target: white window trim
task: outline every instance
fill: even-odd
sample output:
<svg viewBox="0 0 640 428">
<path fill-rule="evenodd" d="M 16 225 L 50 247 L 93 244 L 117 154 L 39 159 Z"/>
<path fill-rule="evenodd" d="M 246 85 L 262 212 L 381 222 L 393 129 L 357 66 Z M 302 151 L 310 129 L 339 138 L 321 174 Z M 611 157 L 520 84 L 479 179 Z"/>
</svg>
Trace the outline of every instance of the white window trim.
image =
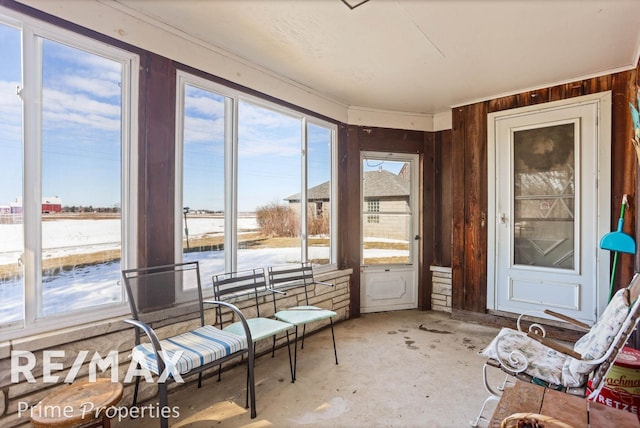
<svg viewBox="0 0 640 428">
<path fill-rule="evenodd" d="M 38 318 L 41 301 L 39 297 L 42 285 L 41 260 L 42 249 L 41 240 L 41 169 L 42 165 L 41 116 L 41 75 L 42 65 L 39 53 L 38 37 L 57 42 L 120 62 L 123 67 L 123 95 L 129 95 L 122 100 L 122 111 L 121 194 L 122 198 L 121 217 L 122 230 L 121 253 L 122 269 L 135 265 L 137 242 L 137 164 L 139 71 L 140 63 L 138 55 L 2 7 L 0 7 L 0 23 L 22 31 L 23 74 L 22 78 L 23 120 L 23 140 L 32 144 L 24 144 L 23 196 L 30 194 L 31 198 L 23 197 L 23 212 L 33 213 L 23 217 L 24 241 L 24 262 L 26 267 L 24 271 L 24 321 L 0 326 L 0 341 L 14 339 L 125 315 L 130 313 L 123 288 L 121 303 L 94 307 Z"/>
<path fill-rule="evenodd" d="M 175 219 L 181 218 L 183 206 L 183 164 L 184 88 L 186 84 L 224 96 L 227 100 L 225 107 L 225 155 L 224 159 L 225 177 L 237 175 L 238 161 L 237 145 L 238 141 L 238 109 L 240 101 L 250 103 L 300 120 L 302 136 L 301 157 L 302 178 L 301 195 L 306 201 L 306 171 L 307 128 L 309 123 L 329 129 L 332 143 L 330 157 L 331 197 L 329 207 L 331 217 L 330 254 L 331 260 L 329 264 L 317 267 L 319 272 L 337 268 L 337 228 L 338 220 L 337 181 L 337 125 L 296 111 L 243 92 L 178 69 L 176 79 L 176 150 L 175 154 L 176 164 Z M 230 248 L 231 252 L 225 252 L 225 271 L 230 272 L 235 271 L 237 266 L 236 256 L 238 248 L 236 235 L 237 229 L 237 180 L 225 180 L 225 232 L 225 248 Z M 175 221 L 175 262 L 181 261 L 183 255 L 181 244 L 183 236 L 182 222 Z M 301 257 L 307 258 L 307 237 L 305 232 L 302 237 Z M 306 227 L 306 216 L 302 213 L 301 223 Z M 305 213 L 307 209 L 306 204 L 300 204 Z"/>
</svg>

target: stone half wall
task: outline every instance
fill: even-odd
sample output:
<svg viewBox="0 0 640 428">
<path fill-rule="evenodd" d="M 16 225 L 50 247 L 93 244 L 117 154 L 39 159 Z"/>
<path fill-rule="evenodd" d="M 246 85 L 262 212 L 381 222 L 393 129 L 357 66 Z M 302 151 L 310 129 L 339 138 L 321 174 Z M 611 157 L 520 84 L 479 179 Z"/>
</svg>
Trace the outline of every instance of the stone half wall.
<svg viewBox="0 0 640 428">
<path fill-rule="evenodd" d="M 450 267 L 432 266 L 430 268 L 432 275 L 432 294 L 431 298 L 432 310 L 437 311 L 441 311 L 451 313 L 452 309 L 451 307 L 452 303 L 452 270 Z"/>
<path fill-rule="evenodd" d="M 88 378 L 89 362 L 96 350 L 104 360 L 110 351 L 117 351 L 118 361 L 118 380 L 123 382 L 130 362 L 130 351 L 134 344 L 134 333 L 131 327 L 118 318 L 91 325 L 48 334 L 0 343 L 0 427 L 6 428 L 29 425 L 29 410 L 19 415 L 20 406 L 33 406 L 57 388 L 61 386 L 81 351 L 89 351 L 75 379 Z M 335 311 L 338 315 L 334 322 L 349 319 L 351 269 L 316 273 L 316 280 L 334 284 L 334 286 L 316 285 L 309 296 L 310 304 Z M 36 365 L 32 372 L 36 382 L 27 382 L 22 374 L 16 384 L 11 381 L 11 350 L 23 350 L 32 352 L 36 358 Z M 152 325 L 160 336 L 175 334 L 198 324 L 191 314 L 182 314 L 177 317 L 158 321 Z M 62 369 L 53 371 L 51 375 L 60 377 L 56 383 L 45 383 L 43 376 L 43 354 L 45 350 L 64 351 L 64 356 L 51 360 L 62 365 Z M 278 309 L 304 303 L 303 287 L 293 286 L 286 289 L 286 296 L 278 296 Z M 247 317 L 255 316 L 254 301 L 245 295 L 225 300 L 238 306 Z M 157 386 L 141 380 L 138 402 L 142 403 L 157 396 Z M 262 296 L 260 309 L 262 317 L 273 315 L 273 306 L 270 293 L 268 298 Z M 118 406 L 131 406 L 134 383 L 124 383 L 124 396 Z M 265 340 L 257 346 L 257 358 L 270 358 L 271 340 Z M 329 321 L 307 325 L 307 334 L 329 326 Z M 216 323 L 215 310 L 207 312 L 207 323 Z M 97 377 L 110 377 L 113 373 L 108 369 L 104 372 L 97 371 Z M 197 382 L 197 376 L 185 377 L 185 383 Z M 286 346 L 286 340 L 284 336 L 278 340 L 277 346 Z M 172 383 L 168 389 L 179 388 L 185 385 Z"/>
</svg>

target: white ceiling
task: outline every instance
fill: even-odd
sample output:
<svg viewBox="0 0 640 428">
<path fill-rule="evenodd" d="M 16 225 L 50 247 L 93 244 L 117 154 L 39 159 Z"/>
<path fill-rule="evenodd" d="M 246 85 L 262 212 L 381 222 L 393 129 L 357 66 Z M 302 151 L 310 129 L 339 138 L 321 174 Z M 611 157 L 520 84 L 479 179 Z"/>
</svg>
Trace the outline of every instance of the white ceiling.
<svg viewBox="0 0 640 428">
<path fill-rule="evenodd" d="M 346 106 L 424 114 L 444 112 L 455 106 L 498 96 L 636 67 L 640 46 L 640 0 L 370 0 L 352 10 L 339 0 L 116 0 L 123 7 L 133 9 L 137 14 L 170 27 L 287 79 Z M 347 0 L 353 5 L 363 0 Z"/>
</svg>

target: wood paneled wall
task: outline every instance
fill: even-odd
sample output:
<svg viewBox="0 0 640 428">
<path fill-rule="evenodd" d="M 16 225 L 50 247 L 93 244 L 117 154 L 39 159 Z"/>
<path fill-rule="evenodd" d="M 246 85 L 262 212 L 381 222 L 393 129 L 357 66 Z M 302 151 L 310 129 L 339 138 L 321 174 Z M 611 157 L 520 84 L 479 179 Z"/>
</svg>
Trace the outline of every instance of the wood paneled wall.
<svg viewBox="0 0 640 428">
<path fill-rule="evenodd" d="M 360 151 L 411 153 L 420 154 L 421 178 L 434 174 L 435 150 L 436 143 L 434 133 L 393 129 L 345 125 L 340 127 L 339 162 L 338 171 L 339 187 L 339 250 L 340 268 L 352 268 L 350 316 L 357 317 L 360 313 L 360 234 L 361 226 L 360 203 Z M 428 271 L 433 258 L 433 206 L 436 202 L 434 198 L 435 187 L 432 181 L 425 178 L 420 186 L 423 201 L 420 214 L 422 219 L 420 234 L 422 241 L 421 259 L 419 261 L 419 282 L 418 307 L 423 310 L 430 309 L 431 277 L 423 272 Z"/>
<path fill-rule="evenodd" d="M 619 213 L 622 195 L 626 193 L 630 196 L 632 208 L 626 213 L 625 232 L 637 238 L 637 219 L 636 212 L 639 207 L 637 197 L 637 160 L 630 140 L 632 132 L 629 102 L 635 99 L 635 87 L 638 82 L 638 69 L 516 94 L 453 109 L 452 151 L 451 156 L 452 186 L 452 248 L 451 260 L 453 289 L 452 306 L 455 315 L 456 311 L 486 312 L 487 298 L 487 244 L 488 176 L 487 155 L 488 151 L 487 132 L 487 114 L 494 112 L 612 90 L 612 109 L 611 150 L 612 173 L 611 230 L 615 230 Z M 620 254 L 616 282 L 617 286 L 628 283 L 638 264 L 631 255 Z M 449 203 L 443 194 L 442 204 Z"/>
<path fill-rule="evenodd" d="M 452 158 L 453 151 L 451 142 L 452 134 L 451 130 L 433 133 L 434 142 L 432 149 L 434 159 L 431 174 L 425 166 L 425 186 L 432 181 L 434 188 L 434 195 L 430 205 L 424 206 L 427 214 L 432 213 L 433 217 L 433 258 L 432 265 L 450 267 L 452 262 L 452 230 L 453 208 L 452 187 L 453 183 Z M 432 153 L 428 146 L 425 154 Z"/>
<path fill-rule="evenodd" d="M 140 88 L 138 180 L 138 266 L 157 266 L 174 262 L 175 240 L 174 224 L 175 208 L 175 122 L 176 103 L 167 101 L 176 99 L 176 69 L 173 61 L 147 52 L 141 59 Z"/>
</svg>

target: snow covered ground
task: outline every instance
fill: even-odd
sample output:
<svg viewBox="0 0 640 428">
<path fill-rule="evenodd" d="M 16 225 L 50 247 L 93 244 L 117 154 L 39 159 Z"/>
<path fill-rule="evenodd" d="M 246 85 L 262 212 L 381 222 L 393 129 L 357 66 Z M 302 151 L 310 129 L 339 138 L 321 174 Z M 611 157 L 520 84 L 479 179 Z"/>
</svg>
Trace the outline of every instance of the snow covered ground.
<svg viewBox="0 0 640 428">
<path fill-rule="evenodd" d="M 43 278 L 43 315 L 48 315 L 105 304 L 122 302 L 124 292 L 120 283 L 121 267 L 119 261 L 87 266 L 79 266 Z M 120 230 L 120 221 L 111 219 L 99 220 L 64 220 L 43 222 L 44 257 L 54 257 L 119 248 Z M 300 261 L 300 248 L 262 248 L 238 250 L 238 270 L 283 264 Z M 22 314 L 23 289 L 21 278 L 0 282 L 0 324 L 21 319 Z M 22 225 L 0 224 L 0 265 L 17 263 L 22 254 Z M 201 265 L 201 276 L 204 286 L 211 284 L 211 276 L 224 271 L 224 251 L 205 251 L 185 253 L 184 261 L 199 260 Z M 188 218 L 189 237 L 208 235 L 222 234 L 224 230 L 222 218 L 206 217 Z M 387 256 L 407 256 L 409 251 L 395 250 L 366 250 L 366 257 Z M 238 225 L 240 230 L 249 231 L 257 229 L 255 218 L 241 218 Z M 309 247 L 309 258 L 329 258 L 328 248 Z"/>
</svg>

